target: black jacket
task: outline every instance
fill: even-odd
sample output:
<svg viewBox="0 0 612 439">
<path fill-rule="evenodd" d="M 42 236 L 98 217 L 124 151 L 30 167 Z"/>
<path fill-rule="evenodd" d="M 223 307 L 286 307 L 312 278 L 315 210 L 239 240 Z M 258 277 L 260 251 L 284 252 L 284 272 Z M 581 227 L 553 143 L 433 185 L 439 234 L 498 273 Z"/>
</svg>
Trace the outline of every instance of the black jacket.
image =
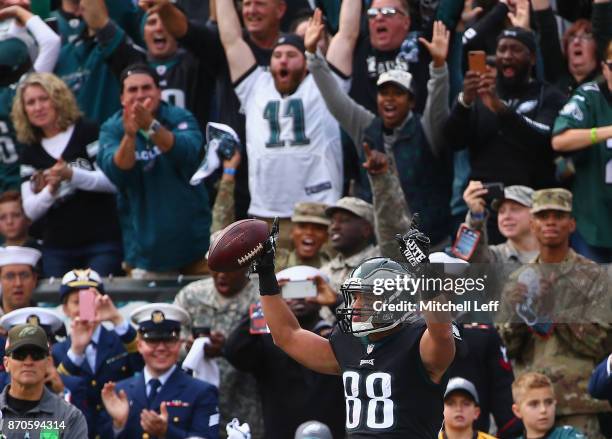
<svg viewBox="0 0 612 439">
<path fill-rule="evenodd" d="M 551 144 L 551 136 L 553 123 L 566 98 L 563 93 L 551 85 L 533 80 L 521 87 L 511 91 L 505 91 L 498 86 L 498 93 L 509 109 L 501 114 L 492 113 L 478 98 L 469 109 L 456 101 L 446 122 L 444 131 L 451 144 L 461 148 L 468 148 L 470 154 L 471 174 L 470 179 L 488 182 L 502 182 L 506 185 L 525 185 L 537 189 L 556 186 L 553 150 Z"/>
</svg>

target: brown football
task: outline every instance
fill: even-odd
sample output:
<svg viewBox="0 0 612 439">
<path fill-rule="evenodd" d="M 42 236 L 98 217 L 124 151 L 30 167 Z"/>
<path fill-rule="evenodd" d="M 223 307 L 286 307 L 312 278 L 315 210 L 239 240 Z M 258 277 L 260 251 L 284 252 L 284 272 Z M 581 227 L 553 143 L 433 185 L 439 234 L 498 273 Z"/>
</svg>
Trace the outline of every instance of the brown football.
<svg viewBox="0 0 612 439">
<path fill-rule="evenodd" d="M 208 256 L 208 265 L 211 270 L 219 272 L 230 272 L 239 270 L 248 267 L 255 257 L 259 255 L 263 249 L 263 244 L 269 235 L 269 228 L 265 221 L 254 219 L 247 219 L 235 222 L 223 229 L 219 235 L 211 245 Z"/>
</svg>

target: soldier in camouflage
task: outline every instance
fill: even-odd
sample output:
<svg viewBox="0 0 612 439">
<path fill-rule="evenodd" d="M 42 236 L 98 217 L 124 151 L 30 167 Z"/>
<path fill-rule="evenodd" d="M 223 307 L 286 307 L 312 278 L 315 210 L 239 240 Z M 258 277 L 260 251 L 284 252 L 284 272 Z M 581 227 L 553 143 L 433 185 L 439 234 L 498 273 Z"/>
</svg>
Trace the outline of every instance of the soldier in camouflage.
<svg viewBox="0 0 612 439">
<path fill-rule="evenodd" d="M 575 253 L 569 246 L 569 237 L 575 228 L 575 220 L 571 217 L 572 194 L 564 189 L 544 189 L 533 193 L 533 229 L 540 246 L 540 255 L 533 260 L 533 264 L 526 265 L 512 274 L 503 292 L 500 332 L 507 347 L 509 356 L 514 359 L 517 374 L 529 371 L 535 371 L 545 374 L 551 379 L 558 397 L 556 425 L 571 425 L 581 430 L 588 438 L 602 438 L 597 414 L 611 411 L 608 402 L 594 400 L 587 394 L 587 386 L 591 372 L 597 363 L 612 350 L 612 333 L 609 321 L 610 300 L 606 272 L 593 262 Z M 525 307 L 533 293 L 534 289 L 536 295 L 532 306 Z M 521 320 L 527 323 L 513 323 Z"/>
<path fill-rule="evenodd" d="M 364 165 L 368 172 L 368 176 L 373 193 L 373 205 L 357 198 L 349 197 L 342 198 L 333 206 L 327 208 L 325 212 L 331 219 L 329 230 L 331 245 L 339 253 L 329 262 L 320 268 L 330 279 L 329 286 L 337 293 L 344 281 L 362 260 L 376 256 L 389 257 L 398 260 L 404 260 L 394 239 L 397 234 L 401 234 L 410 228 L 409 211 L 401 187 L 395 166 L 383 152 L 371 151 L 367 144 L 363 144 L 367 159 Z M 376 238 L 378 246 L 372 242 Z"/>
<path fill-rule="evenodd" d="M 498 227 L 501 233 L 507 240 L 499 245 L 488 245 L 487 226 L 488 214 L 485 197 L 488 191 L 480 181 L 470 181 L 464 193 L 463 197 L 469 209 L 464 225 L 481 233 L 481 237 L 470 260 L 471 263 L 502 263 L 512 271 L 516 270 L 523 264 L 532 260 L 537 256 L 539 246 L 530 228 L 532 200 L 533 189 L 519 185 L 509 186 L 504 189 L 504 198 L 492 200 L 491 208 L 498 211 Z"/>
<path fill-rule="evenodd" d="M 221 356 L 226 337 L 236 328 L 240 321 L 249 311 L 249 306 L 259 300 L 258 288 L 248 278 L 246 269 L 237 272 L 227 273 L 212 272 L 212 277 L 193 282 L 185 287 L 178 294 L 173 302 L 187 311 L 191 318 L 193 327 L 210 327 L 211 344 L 205 346 L 205 351 L 207 358 L 217 357 L 220 371 L 219 400 L 220 421 L 219 425 L 223 427 L 235 417 L 250 424 L 253 439 L 264 439 L 261 405 L 256 386 L 255 380 L 252 375 L 237 370 L 225 359 Z M 220 437 L 226 437 L 225 428 L 220 428 Z"/>
<path fill-rule="evenodd" d="M 295 205 L 291 220 L 292 224 L 290 233 L 294 249 L 289 251 L 287 248 L 279 248 L 276 253 L 275 265 L 277 272 L 292 266 L 301 265 L 306 265 L 319 268 L 325 263 L 329 261 L 329 257 L 322 251 L 322 247 L 328 239 L 328 227 L 330 223 L 329 219 L 325 214 L 326 205 L 321 203 L 309 202 L 300 202 Z"/>
</svg>

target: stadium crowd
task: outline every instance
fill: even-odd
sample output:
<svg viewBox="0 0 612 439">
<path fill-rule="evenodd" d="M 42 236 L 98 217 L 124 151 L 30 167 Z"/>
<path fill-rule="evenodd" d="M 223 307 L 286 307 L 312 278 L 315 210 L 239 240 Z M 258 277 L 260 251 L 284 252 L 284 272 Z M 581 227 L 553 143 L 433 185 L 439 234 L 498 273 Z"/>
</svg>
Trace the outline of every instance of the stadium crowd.
<svg viewBox="0 0 612 439">
<path fill-rule="evenodd" d="M 612 295 L 610 286 L 612 255 L 612 0 L 27 0 L 0 0 L 0 293 L 0 350 L 5 349 L 0 374 L 0 433 L 9 438 L 245 438 L 262 439 L 371 437 L 508 438 L 612 438 Z M 360 385 L 357 370 L 374 369 L 374 359 L 355 360 L 340 349 L 336 332 L 348 300 L 346 279 L 364 270 L 364 260 L 382 257 L 404 263 L 406 251 L 395 239 L 416 227 L 415 212 L 421 220 L 418 229 L 442 261 L 492 267 L 504 281 L 501 312 L 494 321 L 470 314 L 453 316 L 459 333 L 447 359 L 437 356 L 444 341 L 427 319 L 421 341 L 405 344 L 409 365 L 401 371 L 413 402 L 401 406 L 382 372 Z M 257 273 L 210 271 L 206 251 L 226 226 L 245 217 L 281 223 L 273 260 L 260 259 Z M 106 279 L 119 276 L 150 281 L 182 275 L 200 277 L 177 292 L 172 303 L 147 303 L 126 314 L 105 287 Z M 388 338 L 360 337 L 365 358 L 400 357 L 395 329 Z M 336 359 L 330 367 L 327 357 L 288 335 L 299 328 L 329 341 Z M 41 278 L 60 278 L 55 308 L 33 302 L 34 292 Z M 279 287 L 266 276 L 275 274 L 290 312 L 283 323 L 280 308 L 267 294 Z M 551 296 L 562 313 L 551 318 Z"/>
</svg>

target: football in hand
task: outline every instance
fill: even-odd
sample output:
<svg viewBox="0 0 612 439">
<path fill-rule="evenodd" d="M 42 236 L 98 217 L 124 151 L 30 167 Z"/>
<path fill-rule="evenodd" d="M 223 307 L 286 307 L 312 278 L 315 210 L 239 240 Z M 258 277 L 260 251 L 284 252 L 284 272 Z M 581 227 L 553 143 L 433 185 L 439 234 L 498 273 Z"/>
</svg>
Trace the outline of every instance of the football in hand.
<svg viewBox="0 0 612 439">
<path fill-rule="evenodd" d="M 269 235 L 269 228 L 265 221 L 254 219 L 247 219 L 234 222 L 221 231 L 219 235 L 211 244 L 208 256 L 208 265 L 211 270 L 219 272 L 230 272 L 240 270 L 248 267 L 253 261 L 263 250 L 263 245 Z"/>
</svg>

